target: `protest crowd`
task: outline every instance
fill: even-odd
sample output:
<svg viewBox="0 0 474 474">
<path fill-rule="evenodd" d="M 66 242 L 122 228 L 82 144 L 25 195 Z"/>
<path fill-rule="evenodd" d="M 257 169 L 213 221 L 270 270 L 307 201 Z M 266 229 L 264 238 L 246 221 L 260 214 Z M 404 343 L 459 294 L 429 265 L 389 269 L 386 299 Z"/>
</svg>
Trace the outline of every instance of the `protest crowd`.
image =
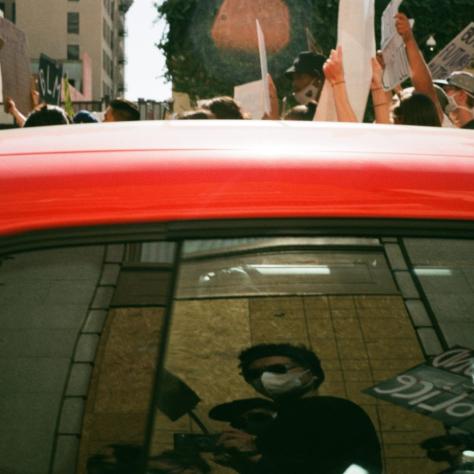
<svg viewBox="0 0 474 474">
<path fill-rule="evenodd" d="M 287 344 L 260 344 L 242 351 L 239 356 L 241 375 L 245 383 L 267 399 L 234 400 L 212 408 L 209 417 L 214 420 L 229 422 L 230 426 L 241 431 L 238 435 L 226 433 L 217 440 L 215 463 L 244 474 L 304 472 L 323 472 L 327 474 L 379 474 L 383 472 L 382 449 L 369 416 L 354 403 L 333 397 L 318 396 L 317 390 L 325 376 L 318 357 L 311 351 Z M 331 121 L 354 123 L 366 122 L 390 126 L 400 125 L 456 128 L 474 130 L 474 74 L 466 70 L 450 70 L 443 79 L 435 79 L 413 34 L 412 24 L 406 14 L 398 12 L 392 17 L 394 32 L 405 54 L 408 76 L 398 83 L 387 75 L 387 56 L 380 50 L 366 60 L 365 78 L 353 76 L 352 61 L 357 61 L 342 44 L 337 46 L 326 56 L 315 50 L 300 51 L 284 72 L 292 91 L 285 96 L 279 92 L 272 77 L 263 68 L 259 91 L 264 98 L 260 115 L 251 115 L 239 97 L 219 96 L 200 101 L 196 108 L 169 115 L 168 120 L 214 120 Z M 34 89 L 31 93 L 33 110 L 25 116 L 11 97 L 5 99 L 6 109 L 19 128 L 59 125 L 89 124 L 103 128 L 100 123 L 141 121 L 140 109 L 132 102 L 120 97 L 111 100 L 100 115 L 84 109 L 74 113 L 70 104 L 62 107 L 45 103 Z M 188 450 L 184 455 L 172 449 L 150 459 L 151 472 L 162 473 L 182 472 L 211 473 L 205 457 Z M 442 472 L 455 474 L 462 461 L 461 453 L 474 447 L 473 436 L 432 437 L 421 445 L 435 460 L 446 444 L 455 446 L 450 461 L 450 469 Z M 266 372 L 271 380 L 283 381 L 295 368 L 299 377 L 292 388 L 292 377 L 280 386 L 274 381 L 274 393 L 259 381 Z M 96 455 L 88 459 L 88 472 L 107 472 L 102 470 L 112 458 Z M 140 446 L 126 446 L 132 463 L 141 462 Z M 117 459 L 125 459 L 117 445 L 112 445 Z M 321 459 L 317 471 L 312 471 L 314 459 Z M 332 427 L 330 431 L 316 430 L 317 425 Z M 261 418 L 244 418 L 252 411 Z M 343 437 L 338 431 L 343 425 L 346 432 Z M 130 464 L 122 472 L 133 472 Z M 344 440 L 337 447 L 333 439 Z M 350 465 L 362 468 L 352 470 Z M 354 100 L 354 90 L 359 99 Z"/>
<path fill-rule="evenodd" d="M 388 89 L 384 80 L 385 65 L 384 56 L 380 50 L 371 60 L 371 79 L 370 84 L 371 108 L 368 115 L 377 124 L 395 124 L 474 129 L 474 74 L 464 70 L 451 72 L 444 80 L 433 80 L 432 75 L 413 34 L 409 18 L 403 13 L 397 13 L 394 19 L 396 32 L 403 41 L 409 68 L 411 87 L 402 88 L 400 84 Z M 336 114 L 336 120 L 342 122 L 361 122 L 353 110 L 347 85 L 353 78 L 346 76 L 344 68 L 344 50 L 339 46 L 332 50 L 327 58 L 317 52 L 307 51 L 300 52 L 285 73 L 292 86 L 292 94 L 280 102 L 275 85 L 269 74 L 264 84 L 268 88 L 269 110 L 264 112 L 260 118 L 267 120 L 297 120 L 309 121 L 327 120 L 318 113 L 318 105 L 322 92 L 326 88 L 330 89 Z M 71 117 L 60 107 L 41 103 L 38 92 L 34 91 L 31 96 L 35 109 L 26 117 L 20 112 L 11 98 L 7 98 L 6 107 L 19 127 L 28 127 L 61 124 L 93 123 L 99 121 L 95 115 L 83 109 Z M 201 102 L 198 108 L 173 115 L 173 119 L 195 120 L 200 119 L 244 119 L 251 118 L 234 98 L 223 96 Z M 111 101 L 104 113 L 103 122 L 127 121 L 140 120 L 139 110 L 133 103 L 120 97 Z"/>
</svg>

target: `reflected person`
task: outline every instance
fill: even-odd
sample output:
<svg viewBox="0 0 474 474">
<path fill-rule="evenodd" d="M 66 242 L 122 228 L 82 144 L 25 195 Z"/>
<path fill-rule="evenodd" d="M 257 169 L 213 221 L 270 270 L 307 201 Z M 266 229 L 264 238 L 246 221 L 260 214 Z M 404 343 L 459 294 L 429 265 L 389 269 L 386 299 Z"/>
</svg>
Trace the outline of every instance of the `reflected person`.
<svg viewBox="0 0 474 474">
<path fill-rule="evenodd" d="M 325 377 L 320 361 L 315 353 L 303 346 L 284 344 L 260 344 L 244 350 L 239 356 L 241 373 L 245 381 L 261 394 L 272 399 L 277 407 L 277 415 L 271 424 L 260 434 L 253 436 L 241 432 L 223 433 L 220 442 L 224 447 L 239 449 L 243 452 L 258 453 L 252 457 L 253 466 L 249 464 L 247 472 L 280 474 L 297 472 L 301 474 L 319 472 L 326 474 L 340 474 L 352 464 L 360 465 L 371 474 L 378 474 L 382 472 L 380 445 L 375 430 L 369 417 L 359 406 L 348 400 L 330 396 L 320 396 L 317 391 Z"/>
</svg>

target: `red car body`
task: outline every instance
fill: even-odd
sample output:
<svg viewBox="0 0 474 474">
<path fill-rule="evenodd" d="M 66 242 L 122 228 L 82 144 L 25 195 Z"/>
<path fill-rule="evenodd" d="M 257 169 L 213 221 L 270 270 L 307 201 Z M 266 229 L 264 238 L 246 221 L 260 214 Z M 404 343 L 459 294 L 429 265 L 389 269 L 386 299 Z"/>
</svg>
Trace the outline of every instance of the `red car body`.
<svg viewBox="0 0 474 474">
<path fill-rule="evenodd" d="M 0 212 L 0 234 L 9 235 L 34 230 L 92 225 L 226 219 L 301 218 L 442 219 L 468 221 L 474 219 L 474 135 L 469 131 L 422 127 L 378 126 L 320 123 L 201 121 L 195 123 L 175 121 L 40 128 L 2 132 L 0 139 L 0 185 L 2 200 Z"/>
</svg>

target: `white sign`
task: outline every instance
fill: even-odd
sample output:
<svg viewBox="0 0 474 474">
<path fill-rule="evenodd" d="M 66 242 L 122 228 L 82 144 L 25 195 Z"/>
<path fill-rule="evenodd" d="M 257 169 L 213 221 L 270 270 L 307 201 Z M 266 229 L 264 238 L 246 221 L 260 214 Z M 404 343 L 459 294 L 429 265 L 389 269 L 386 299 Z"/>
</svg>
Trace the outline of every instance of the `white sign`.
<svg viewBox="0 0 474 474">
<path fill-rule="evenodd" d="M 357 118 L 360 123 L 363 119 L 370 87 L 372 73 L 371 66 L 371 58 L 375 56 L 374 11 L 374 0 L 361 0 L 356 2 L 352 0 L 340 0 L 339 6 L 338 29 L 338 45 L 342 46 L 342 50 L 346 85 L 349 101 Z M 338 121 L 334 102 L 332 87 L 326 80 L 321 94 L 314 120 L 323 121 Z"/>
<path fill-rule="evenodd" d="M 460 33 L 439 53 L 433 58 L 429 64 L 433 79 L 445 79 L 451 72 L 463 69 L 468 66 L 474 55 L 474 22 L 472 22 Z"/>
<path fill-rule="evenodd" d="M 403 39 L 397 32 L 395 26 L 395 17 L 402 0 L 392 0 L 383 13 L 381 22 L 382 34 L 381 46 L 385 67 L 383 77 L 383 85 L 385 90 L 390 90 L 397 86 L 410 77 L 410 69 Z M 410 26 L 413 27 L 413 21 L 410 21 Z"/>
<path fill-rule="evenodd" d="M 398 34 L 393 37 L 382 51 L 385 67 L 383 77 L 383 85 L 385 90 L 391 90 L 398 85 L 410 77 L 410 71 L 408 59 L 406 53 L 405 46 L 402 38 Z"/>
<path fill-rule="evenodd" d="M 308 27 L 305 28 L 305 29 L 307 45 L 307 49 L 312 52 L 322 55 L 324 55 L 324 54 Z"/>
<path fill-rule="evenodd" d="M 264 110 L 265 113 L 270 114 L 271 110 L 268 77 L 268 67 L 264 35 L 259 22 L 257 18 L 256 23 L 257 33 L 260 62 L 262 78 L 262 90 Z"/>
<path fill-rule="evenodd" d="M 240 105 L 245 113 L 249 114 L 251 118 L 257 120 L 262 118 L 265 112 L 262 93 L 263 81 L 260 80 L 233 87 L 234 88 L 234 98 Z"/>
<path fill-rule="evenodd" d="M 397 13 L 402 0 L 392 0 L 388 5 L 384 11 L 382 15 L 381 26 L 381 48 L 383 49 L 394 36 L 397 35 L 394 18 Z"/>
</svg>

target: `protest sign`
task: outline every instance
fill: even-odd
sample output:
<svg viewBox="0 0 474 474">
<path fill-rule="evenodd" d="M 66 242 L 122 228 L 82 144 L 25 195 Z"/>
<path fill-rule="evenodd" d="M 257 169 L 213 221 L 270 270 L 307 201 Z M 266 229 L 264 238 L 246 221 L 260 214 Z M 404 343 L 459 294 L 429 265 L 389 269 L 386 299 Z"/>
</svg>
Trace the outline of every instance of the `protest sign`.
<svg viewBox="0 0 474 474">
<path fill-rule="evenodd" d="M 0 62 L 2 78 L 2 86 L 3 98 L 9 97 L 13 99 L 18 109 L 25 115 L 31 111 L 32 106 L 30 92 L 30 83 L 31 77 L 30 62 L 25 33 L 8 20 L 0 17 L 0 34 L 4 43 L 2 48 L 0 48 Z"/>
<path fill-rule="evenodd" d="M 74 116 L 74 111 L 70 88 L 69 84 L 69 80 L 67 74 L 65 74 L 62 81 L 63 85 L 64 108 L 64 109 L 67 115 L 71 118 Z"/>
<path fill-rule="evenodd" d="M 387 6 L 382 14 L 381 23 L 381 48 L 383 49 L 395 35 L 397 35 L 394 18 L 397 13 L 402 0 L 392 0 Z"/>
<path fill-rule="evenodd" d="M 308 27 L 305 28 L 305 29 L 307 45 L 307 49 L 312 52 L 323 55 L 324 54 L 321 48 L 315 39 Z"/>
<path fill-rule="evenodd" d="M 59 105 L 61 97 L 62 73 L 62 64 L 56 62 L 44 54 L 40 54 L 38 78 L 39 80 L 39 91 L 43 102 L 54 105 Z"/>
<path fill-rule="evenodd" d="M 338 45 L 342 46 L 346 85 L 349 101 L 359 122 L 363 120 L 369 92 L 372 74 L 371 67 L 371 58 L 375 56 L 374 13 L 374 0 L 363 0 L 356 2 L 352 0 L 340 0 L 339 6 L 338 29 Z M 337 121 L 332 87 L 326 80 L 318 104 L 315 120 Z"/>
<path fill-rule="evenodd" d="M 261 80 L 251 82 L 234 87 L 234 98 L 240 105 L 245 113 L 249 114 L 252 119 L 261 119 L 265 112 L 262 95 L 263 81 Z"/>
<path fill-rule="evenodd" d="M 264 35 L 259 22 L 257 18 L 256 23 L 257 33 L 259 54 L 261 70 L 262 80 L 262 85 L 263 107 L 265 113 L 270 114 L 271 110 L 269 89 L 268 74 L 268 66 Z"/>
<path fill-rule="evenodd" d="M 457 35 L 448 45 L 430 61 L 429 66 L 433 79 L 445 79 L 451 72 L 464 69 L 469 65 L 474 55 L 474 22 L 471 22 L 468 26 Z"/>
<path fill-rule="evenodd" d="M 365 393 L 403 407 L 409 410 L 429 416 L 450 426 L 454 426 L 465 431 L 474 432 L 474 351 L 461 347 L 455 347 L 435 357 L 431 361 L 417 366 L 405 372 L 365 390 Z"/>
<path fill-rule="evenodd" d="M 383 86 L 386 91 L 391 90 L 410 77 L 410 68 L 403 40 L 397 33 L 382 51 L 385 67 L 383 77 Z"/>
<path fill-rule="evenodd" d="M 392 0 L 382 14 L 381 28 L 382 32 L 381 46 L 385 67 L 383 77 L 383 85 L 385 90 L 390 90 L 400 84 L 405 80 L 410 77 L 410 69 L 403 39 L 397 32 L 395 26 L 395 18 L 402 0 Z M 410 25 L 413 26 L 412 20 Z"/>
</svg>

